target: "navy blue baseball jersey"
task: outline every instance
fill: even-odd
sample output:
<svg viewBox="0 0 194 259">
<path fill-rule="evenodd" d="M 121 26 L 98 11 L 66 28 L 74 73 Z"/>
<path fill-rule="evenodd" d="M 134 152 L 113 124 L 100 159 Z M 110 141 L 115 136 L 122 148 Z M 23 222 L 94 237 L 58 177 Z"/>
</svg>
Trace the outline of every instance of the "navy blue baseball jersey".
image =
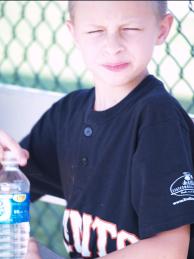
<svg viewBox="0 0 194 259">
<path fill-rule="evenodd" d="M 194 129 L 192 121 L 178 103 L 165 89 L 162 83 L 152 75 L 148 75 L 133 91 L 120 102 L 113 107 L 104 111 L 97 111 L 93 110 L 95 99 L 95 88 L 72 92 L 52 106 L 42 117 L 34 127 L 31 132 L 22 142 L 22 146 L 28 149 L 30 153 L 30 160 L 24 170 L 30 179 L 32 187 L 32 196 L 34 200 L 42 195 L 49 194 L 65 198 L 67 202 L 63 223 L 65 245 L 72 258 L 80 257 L 95 258 L 135 243 L 142 239 L 148 238 L 160 232 L 172 229 L 187 224 L 194 224 L 194 182 L 193 178 L 194 144 Z M 193 226 L 191 233 L 193 237 Z"/>
</svg>

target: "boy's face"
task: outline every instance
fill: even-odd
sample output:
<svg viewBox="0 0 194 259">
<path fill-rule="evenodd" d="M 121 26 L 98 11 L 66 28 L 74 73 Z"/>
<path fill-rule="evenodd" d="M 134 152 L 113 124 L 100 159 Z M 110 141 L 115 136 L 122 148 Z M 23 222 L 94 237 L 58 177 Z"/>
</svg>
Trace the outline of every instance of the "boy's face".
<svg viewBox="0 0 194 259">
<path fill-rule="evenodd" d="M 147 72 L 147 66 L 152 56 L 154 45 L 163 43 L 169 31 L 172 19 L 169 15 L 162 20 L 157 16 L 152 1 L 75 1 L 74 16 L 73 21 L 69 22 L 68 26 L 72 33 L 78 47 L 81 51 L 87 67 L 92 73 L 94 78 L 94 82 L 100 82 L 111 86 L 128 85 L 133 82 L 143 78 Z"/>
</svg>

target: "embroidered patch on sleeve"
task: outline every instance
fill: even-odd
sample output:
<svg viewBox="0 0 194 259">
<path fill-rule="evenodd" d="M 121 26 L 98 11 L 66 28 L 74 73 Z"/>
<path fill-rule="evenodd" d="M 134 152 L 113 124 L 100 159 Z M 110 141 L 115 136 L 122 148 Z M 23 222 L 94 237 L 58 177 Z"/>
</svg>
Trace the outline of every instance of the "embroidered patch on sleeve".
<svg viewBox="0 0 194 259">
<path fill-rule="evenodd" d="M 170 188 L 171 195 L 175 196 L 184 197 L 184 198 L 175 202 L 173 202 L 173 205 L 176 205 L 183 202 L 191 200 L 194 200 L 194 180 L 192 174 L 189 172 L 183 172 L 183 175 L 175 180 L 171 185 Z"/>
</svg>

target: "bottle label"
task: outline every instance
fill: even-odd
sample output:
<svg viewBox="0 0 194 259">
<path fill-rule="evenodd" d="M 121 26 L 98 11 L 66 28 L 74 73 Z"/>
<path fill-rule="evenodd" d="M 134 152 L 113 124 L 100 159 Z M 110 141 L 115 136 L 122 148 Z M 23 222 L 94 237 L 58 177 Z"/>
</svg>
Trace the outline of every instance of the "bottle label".
<svg viewBox="0 0 194 259">
<path fill-rule="evenodd" d="M 17 194 L 0 194 L 0 224 L 12 224 L 24 222 L 29 222 L 30 217 L 29 215 L 30 195 L 29 193 L 21 193 Z"/>
</svg>

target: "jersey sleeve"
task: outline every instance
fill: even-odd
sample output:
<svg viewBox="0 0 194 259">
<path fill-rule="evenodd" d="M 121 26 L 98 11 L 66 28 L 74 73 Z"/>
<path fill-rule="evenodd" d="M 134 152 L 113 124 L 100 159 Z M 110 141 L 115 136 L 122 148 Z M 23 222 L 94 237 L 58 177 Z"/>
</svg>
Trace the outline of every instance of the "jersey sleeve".
<svg viewBox="0 0 194 259">
<path fill-rule="evenodd" d="M 35 125 L 32 129 L 29 135 L 24 138 L 21 142 L 21 146 L 29 151 L 30 157 L 26 166 L 21 168 L 21 169 L 26 175 L 30 181 L 31 185 L 31 197 L 32 201 L 46 194 L 54 195 L 59 197 L 63 196 L 58 163 L 57 154 L 57 130 L 59 122 L 60 105 L 61 101 L 59 101 L 52 106 L 40 119 Z"/>
<path fill-rule="evenodd" d="M 144 127 L 139 135 L 137 143 L 137 147 L 133 157 L 132 168 L 132 202 L 138 217 L 139 230 L 139 234 L 142 239 L 152 236 L 157 233 L 179 227 L 183 225 L 194 223 L 194 184 L 193 175 L 192 150 L 189 130 L 178 120 L 169 120 Z M 192 227 L 192 234 L 193 232 L 193 225 Z"/>
</svg>

